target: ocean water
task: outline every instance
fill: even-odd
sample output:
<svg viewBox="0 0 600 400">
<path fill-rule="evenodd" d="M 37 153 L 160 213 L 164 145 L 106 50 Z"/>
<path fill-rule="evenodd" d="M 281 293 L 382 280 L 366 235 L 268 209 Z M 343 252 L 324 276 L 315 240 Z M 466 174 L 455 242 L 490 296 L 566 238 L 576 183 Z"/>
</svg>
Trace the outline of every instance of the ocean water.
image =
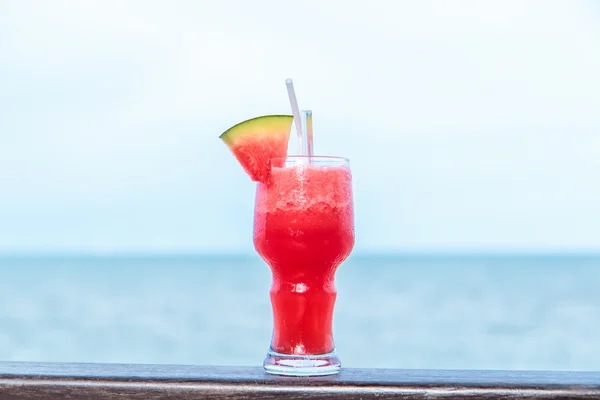
<svg viewBox="0 0 600 400">
<path fill-rule="evenodd" d="M 345 367 L 583 370 L 600 370 L 600 256 L 480 256 L 353 256 L 339 268 L 336 277 L 338 292 L 334 321 L 334 333 L 338 352 Z M 272 325 L 269 300 L 270 270 L 258 257 L 208 257 L 182 256 L 165 257 L 24 257 L 0 258 L 0 360 L 87 362 L 113 362 L 227 365 L 261 365 L 269 343 Z"/>
</svg>

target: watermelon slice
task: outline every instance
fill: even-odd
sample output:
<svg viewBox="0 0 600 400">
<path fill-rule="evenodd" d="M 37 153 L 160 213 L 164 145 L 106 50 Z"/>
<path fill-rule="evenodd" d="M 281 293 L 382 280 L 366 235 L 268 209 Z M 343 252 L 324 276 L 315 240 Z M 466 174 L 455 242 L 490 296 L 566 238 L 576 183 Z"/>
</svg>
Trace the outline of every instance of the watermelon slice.
<svg viewBox="0 0 600 400">
<path fill-rule="evenodd" d="M 236 158 L 253 181 L 268 183 L 273 158 L 286 158 L 293 116 L 289 115 L 267 115 L 244 121 L 232 127 L 219 136 L 224 141 Z M 280 160 L 276 166 L 282 167 L 284 161 Z"/>
</svg>

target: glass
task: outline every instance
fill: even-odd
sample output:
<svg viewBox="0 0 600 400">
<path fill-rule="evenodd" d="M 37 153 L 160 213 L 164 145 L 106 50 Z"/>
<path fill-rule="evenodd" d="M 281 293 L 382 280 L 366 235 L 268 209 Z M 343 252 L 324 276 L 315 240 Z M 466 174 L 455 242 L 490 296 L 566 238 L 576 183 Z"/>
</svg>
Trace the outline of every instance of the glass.
<svg viewBox="0 0 600 400">
<path fill-rule="evenodd" d="M 270 293 L 274 323 L 271 344 L 264 362 L 265 372 L 282 375 L 306 376 L 335 374 L 339 372 L 341 363 L 335 352 L 332 330 L 332 322 L 336 291 L 334 284 L 334 275 L 337 268 L 350 254 L 354 244 L 354 215 L 350 167 L 347 159 L 339 157 L 319 156 L 290 156 L 285 159 L 274 159 L 269 184 L 258 183 L 256 194 L 253 237 L 255 248 L 271 269 L 273 278 Z"/>
</svg>

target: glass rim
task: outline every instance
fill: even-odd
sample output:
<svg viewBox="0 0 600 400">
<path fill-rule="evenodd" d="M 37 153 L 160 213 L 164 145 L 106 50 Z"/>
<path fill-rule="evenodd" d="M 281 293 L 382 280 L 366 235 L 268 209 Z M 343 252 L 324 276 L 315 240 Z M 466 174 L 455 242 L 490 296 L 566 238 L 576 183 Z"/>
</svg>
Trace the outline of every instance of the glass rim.
<svg viewBox="0 0 600 400">
<path fill-rule="evenodd" d="M 277 157 L 272 160 L 285 160 L 283 161 L 298 159 L 316 160 L 320 160 L 327 161 L 327 160 L 334 161 L 349 163 L 351 161 L 347 158 L 339 156 L 317 155 L 310 155 L 312 156 L 305 155 L 288 155 L 285 157 Z"/>
</svg>

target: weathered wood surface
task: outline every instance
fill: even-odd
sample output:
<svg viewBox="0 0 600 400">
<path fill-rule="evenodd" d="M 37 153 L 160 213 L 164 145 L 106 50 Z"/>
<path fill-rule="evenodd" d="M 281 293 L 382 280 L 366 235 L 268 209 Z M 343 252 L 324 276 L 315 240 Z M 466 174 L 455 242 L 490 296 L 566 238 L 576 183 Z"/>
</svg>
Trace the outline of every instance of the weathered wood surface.
<svg viewBox="0 0 600 400">
<path fill-rule="evenodd" d="M 344 399 L 352 400 L 383 399 L 461 399 L 600 399 L 600 373 L 592 372 L 477 371 L 358 369 L 343 369 L 339 375 L 326 377 L 295 378 L 266 375 L 260 367 L 210 367 L 171 365 L 81 364 L 0 362 L 0 399 L 14 400 L 19 399 L 208 399 Z"/>
</svg>

